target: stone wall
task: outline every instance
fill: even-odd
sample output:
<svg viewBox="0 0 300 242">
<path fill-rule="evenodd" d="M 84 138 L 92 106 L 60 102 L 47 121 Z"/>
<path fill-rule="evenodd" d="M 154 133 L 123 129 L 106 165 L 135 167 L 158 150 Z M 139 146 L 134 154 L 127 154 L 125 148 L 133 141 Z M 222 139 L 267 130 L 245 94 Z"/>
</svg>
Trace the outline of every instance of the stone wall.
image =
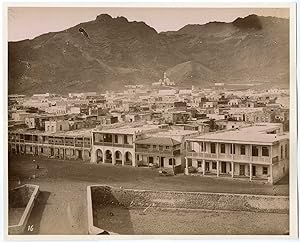
<svg viewBox="0 0 300 242">
<path fill-rule="evenodd" d="M 110 201 L 117 201 L 125 206 L 138 207 L 145 207 L 150 206 L 169 208 L 178 208 L 199 209 L 222 210 L 244 211 L 261 212 L 265 212 L 288 213 L 289 209 L 289 198 L 285 196 L 270 196 L 258 195 L 238 194 L 216 193 L 190 192 L 164 191 L 135 190 L 125 189 L 109 188 L 111 189 L 106 190 L 106 196 L 110 198 Z M 98 187 L 94 187 L 95 191 L 97 191 Z M 97 204 L 97 199 L 94 200 Z"/>
<path fill-rule="evenodd" d="M 25 208 L 22 216 L 20 220 L 17 225 L 8 226 L 8 234 L 10 235 L 23 234 L 28 220 L 30 215 L 36 199 L 39 193 L 39 186 L 35 185 L 27 184 L 24 185 L 19 187 L 13 190 L 9 191 L 9 207 L 12 208 L 17 208 L 22 207 L 20 208 Z"/>
<path fill-rule="evenodd" d="M 116 234 L 110 231 L 105 231 L 97 226 L 94 222 L 96 219 L 96 215 L 94 212 L 97 208 L 105 206 L 121 206 L 137 208 L 138 207 L 142 208 L 150 206 L 164 208 L 201 209 L 239 211 L 262 212 L 289 213 L 289 198 L 286 196 L 271 196 L 257 195 L 239 194 L 217 193 L 189 192 L 167 191 L 134 190 L 130 189 L 121 189 L 108 186 L 99 186 L 95 185 L 87 187 L 87 198 L 88 220 L 88 230 L 89 234 Z"/>
<path fill-rule="evenodd" d="M 19 208 L 26 207 L 29 200 L 35 188 L 35 187 L 30 186 L 27 185 L 23 186 L 22 186 L 9 191 L 9 207 L 14 208 Z"/>
</svg>

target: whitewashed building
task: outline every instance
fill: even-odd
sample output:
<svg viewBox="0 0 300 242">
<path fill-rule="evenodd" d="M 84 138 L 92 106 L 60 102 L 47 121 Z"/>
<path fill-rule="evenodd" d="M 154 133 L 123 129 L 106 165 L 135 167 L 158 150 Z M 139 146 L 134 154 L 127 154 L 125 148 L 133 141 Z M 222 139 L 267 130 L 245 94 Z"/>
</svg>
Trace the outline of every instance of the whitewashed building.
<svg viewBox="0 0 300 242">
<path fill-rule="evenodd" d="M 274 183 L 283 177 L 288 172 L 289 166 L 289 135 L 282 132 L 282 126 L 277 124 L 269 124 L 265 123 L 246 127 L 219 132 L 205 134 L 187 140 L 186 167 L 186 173 L 188 173 L 188 167 L 193 167 L 197 169 L 197 173 L 204 175 L 210 175 L 220 177 L 245 178 L 250 180 L 264 180 L 270 183 Z"/>
<path fill-rule="evenodd" d="M 159 130 L 158 126 L 154 125 L 146 125 L 137 127 L 127 126 L 113 129 L 101 130 L 97 130 L 93 131 L 92 144 L 91 163 L 110 163 L 114 165 L 126 165 L 137 166 L 136 160 L 135 145 L 136 140 L 141 139 L 145 133 Z"/>
</svg>

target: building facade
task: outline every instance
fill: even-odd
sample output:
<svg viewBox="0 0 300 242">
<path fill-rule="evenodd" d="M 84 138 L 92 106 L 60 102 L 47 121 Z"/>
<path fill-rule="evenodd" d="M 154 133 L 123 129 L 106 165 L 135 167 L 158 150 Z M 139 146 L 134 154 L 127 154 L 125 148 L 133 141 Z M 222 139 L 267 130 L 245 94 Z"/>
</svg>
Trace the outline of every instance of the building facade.
<svg viewBox="0 0 300 242">
<path fill-rule="evenodd" d="M 13 131 L 9 133 L 9 138 L 8 145 L 9 151 L 15 154 L 27 154 L 40 156 L 44 156 L 49 158 L 64 159 L 71 159 L 87 161 L 90 160 L 91 152 L 91 135 L 87 134 L 63 133 L 56 133 L 52 134 L 42 133 L 33 133 L 21 131 Z"/>
<path fill-rule="evenodd" d="M 169 167 L 174 169 L 178 166 L 181 166 L 181 143 L 171 138 L 163 137 L 150 137 L 142 139 L 135 141 L 135 151 L 137 158 L 137 166 L 148 166 L 152 167 L 152 166 L 164 168 Z"/>
<path fill-rule="evenodd" d="M 92 145 L 92 150 L 91 163 L 110 163 L 114 165 L 118 164 L 123 165 L 129 165 L 136 166 L 134 143 L 138 135 L 142 135 L 140 133 L 125 131 L 127 130 L 104 130 L 102 131 L 94 131 L 92 141 L 93 147 Z"/>
<path fill-rule="evenodd" d="M 66 131 L 70 129 L 70 126 L 68 121 L 66 120 L 48 120 L 50 121 L 45 121 L 45 131 L 48 132 L 54 132 L 54 133 L 58 131 Z"/>
<path fill-rule="evenodd" d="M 269 129 L 265 126 L 266 129 L 256 128 L 256 126 L 246 128 L 242 128 L 238 130 L 233 130 L 206 134 L 191 139 L 187 139 L 186 168 L 185 172 L 189 174 L 189 167 L 196 168 L 196 172 L 202 175 L 212 175 L 217 177 L 221 176 L 225 177 L 230 176 L 233 178 L 245 178 L 250 180 L 264 180 L 270 183 L 275 183 L 284 176 L 288 172 L 289 164 L 289 141 L 288 134 L 280 133 L 277 128 Z"/>
</svg>

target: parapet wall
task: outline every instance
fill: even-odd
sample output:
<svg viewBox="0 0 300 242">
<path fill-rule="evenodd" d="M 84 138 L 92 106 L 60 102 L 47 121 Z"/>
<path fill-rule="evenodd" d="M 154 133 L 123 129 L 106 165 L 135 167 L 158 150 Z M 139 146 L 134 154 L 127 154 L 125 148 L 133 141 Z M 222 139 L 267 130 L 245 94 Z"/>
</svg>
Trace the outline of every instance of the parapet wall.
<svg viewBox="0 0 300 242">
<path fill-rule="evenodd" d="M 26 207 L 35 188 L 34 186 L 28 185 L 24 185 L 19 187 L 18 187 L 10 191 L 9 192 L 9 207 Z"/>
<path fill-rule="evenodd" d="M 151 205 L 155 207 L 174 208 L 197 209 L 224 210 L 240 211 L 263 212 L 288 213 L 289 209 L 289 199 L 285 196 L 269 196 L 257 195 L 239 194 L 217 193 L 189 192 L 161 191 L 137 190 L 128 190 L 112 189 L 112 192 L 117 200 L 126 206 L 139 207 L 147 207 Z"/>
<path fill-rule="evenodd" d="M 31 213 L 35 200 L 39 193 L 39 186 L 36 185 L 26 184 L 9 191 L 9 207 L 13 208 L 16 207 L 23 207 L 25 208 L 21 218 L 20 219 L 18 223 L 14 225 L 8 226 L 8 234 L 17 235 L 17 234 L 21 234 L 24 232 L 26 225 Z"/>
<path fill-rule="evenodd" d="M 104 232 L 94 224 L 94 218 L 93 209 L 99 207 L 113 204 L 118 206 L 122 206 L 135 208 L 152 206 L 162 208 L 200 209 L 236 211 L 262 212 L 279 213 L 289 213 L 289 200 L 288 196 L 271 196 L 259 195 L 239 194 L 217 193 L 191 192 L 167 191 L 135 190 L 114 188 L 109 186 L 94 185 L 87 188 L 88 214 L 89 234 L 98 234 Z M 110 231 L 109 234 L 113 234 Z"/>
</svg>

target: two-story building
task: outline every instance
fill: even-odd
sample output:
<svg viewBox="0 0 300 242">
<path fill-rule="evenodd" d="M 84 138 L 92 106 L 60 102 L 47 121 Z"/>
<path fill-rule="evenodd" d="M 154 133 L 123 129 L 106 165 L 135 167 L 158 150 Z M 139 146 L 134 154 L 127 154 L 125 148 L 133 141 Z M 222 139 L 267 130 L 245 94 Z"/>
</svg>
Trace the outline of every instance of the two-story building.
<svg viewBox="0 0 300 242">
<path fill-rule="evenodd" d="M 137 166 L 155 166 L 163 168 L 166 167 L 172 167 L 173 169 L 177 166 L 181 166 L 181 158 L 180 153 L 181 147 L 181 143 L 171 138 L 165 137 L 149 137 L 142 139 L 135 141 L 135 151 L 137 158 Z"/>
<path fill-rule="evenodd" d="M 48 132 L 55 132 L 53 133 L 60 131 L 66 131 L 70 129 L 70 126 L 68 120 L 48 120 L 50 121 L 45 121 L 45 131 Z"/>
<path fill-rule="evenodd" d="M 250 180 L 263 180 L 274 183 L 284 176 L 288 172 L 289 166 L 289 135 L 282 133 L 282 127 L 275 124 L 260 124 L 252 126 L 226 131 L 205 134 L 191 139 L 187 139 L 186 168 L 185 173 L 189 173 L 188 168 L 192 166 L 197 169 L 198 173 L 205 175 L 212 175 L 217 177 L 222 176 L 228 176 L 234 178 L 246 178 Z"/>
<path fill-rule="evenodd" d="M 99 162 L 124 165 L 129 165 L 136 166 L 135 141 L 142 138 L 145 133 L 154 131 L 159 130 L 158 126 L 154 125 L 143 125 L 145 126 L 134 127 L 130 126 L 126 127 L 126 126 L 118 128 L 112 129 L 101 130 L 97 131 L 97 130 L 93 131 L 92 144 L 92 151 L 91 162 L 94 163 L 101 163 Z"/>
<path fill-rule="evenodd" d="M 169 111 L 171 112 L 164 113 L 163 112 L 162 117 L 165 121 L 165 123 L 173 124 L 182 123 L 180 124 L 187 123 L 191 116 L 191 114 L 190 112 L 182 111 Z"/>
<path fill-rule="evenodd" d="M 43 132 L 36 130 L 26 130 L 22 129 L 22 130 L 9 131 L 9 142 L 8 140 L 9 152 L 17 154 L 27 154 L 39 156 L 45 156 L 49 158 L 64 159 L 75 159 L 87 161 L 90 159 L 91 153 L 91 130 L 82 130 L 62 132 L 51 133 L 47 132 Z"/>
<path fill-rule="evenodd" d="M 67 105 L 65 105 L 61 104 L 61 105 L 50 106 L 50 107 L 45 108 L 45 110 L 47 113 L 58 114 L 60 115 L 68 113 L 67 112 Z"/>
</svg>

